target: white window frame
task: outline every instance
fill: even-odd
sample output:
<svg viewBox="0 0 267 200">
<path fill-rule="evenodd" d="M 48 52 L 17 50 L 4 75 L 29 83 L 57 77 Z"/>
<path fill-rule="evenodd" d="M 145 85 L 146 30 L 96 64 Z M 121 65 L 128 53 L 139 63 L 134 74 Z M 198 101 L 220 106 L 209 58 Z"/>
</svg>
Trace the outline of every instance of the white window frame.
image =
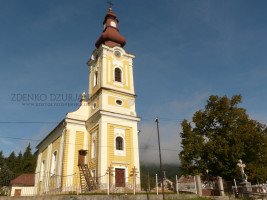
<svg viewBox="0 0 267 200">
<path fill-rule="evenodd" d="M 97 105 L 95 101 L 93 104 L 93 109 L 96 109 Z"/>
<path fill-rule="evenodd" d="M 54 176 L 56 174 L 56 170 L 57 166 L 56 168 L 58 153 L 57 149 L 56 151 L 54 151 L 52 155 L 51 170 L 51 176 Z"/>
<path fill-rule="evenodd" d="M 91 151 L 91 157 L 93 160 L 96 156 L 96 140 L 94 139 L 92 140 Z"/>
<path fill-rule="evenodd" d="M 115 99 L 115 102 L 117 106 L 123 106 L 123 102 L 124 104 L 123 100 L 119 99 Z M 121 101 L 121 104 L 118 104 L 117 101 Z"/>
<path fill-rule="evenodd" d="M 43 181 L 45 173 L 45 164 L 46 164 L 45 160 L 42 160 L 41 164 L 40 175 L 40 180 L 39 178 L 40 182 Z"/>
<path fill-rule="evenodd" d="M 114 128 L 114 155 L 119 156 L 126 156 L 126 150 L 125 135 L 125 129 L 118 128 Z M 116 139 L 117 137 L 121 137 L 123 140 L 123 150 L 117 150 L 116 147 Z"/>
<path fill-rule="evenodd" d="M 96 68 L 94 72 L 93 84 L 94 88 L 98 83 L 99 76 L 97 68 Z"/>
<path fill-rule="evenodd" d="M 92 134 L 92 138 L 91 142 L 92 140 L 91 147 L 91 159 L 95 159 L 96 157 L 97 147 L 96 142 L 97 144 L 96 137 L 96 132 L 95 130 Z"/>
<path fill-rule="evenodd" d="M 115 65 L 113 70 L 114 74 L 114 83 L 118 85 L 123 85 L 124 81 L 123 83 L 123 79 L 124 75 L 123 70 L 121 66 L 116 65 L 116 67 Z M 115 80 L 115 72 L 116 68 L 120 69 L 121 71 L 121 82 Z"/>
</svg>

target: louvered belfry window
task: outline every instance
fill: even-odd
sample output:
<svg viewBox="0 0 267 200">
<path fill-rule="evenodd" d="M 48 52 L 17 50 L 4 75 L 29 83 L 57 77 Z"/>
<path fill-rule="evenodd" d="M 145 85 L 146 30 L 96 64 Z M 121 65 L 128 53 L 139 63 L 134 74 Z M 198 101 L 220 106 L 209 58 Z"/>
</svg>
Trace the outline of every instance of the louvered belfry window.
<svg viewBox="0 0 267 200">
<path fill-rule="evenodd" d="M 123 138 L 121 137 L 117 137 L 116 140 L 116 150 L 123 150 Z"/>
<path fill-rule="evenodd" d="M 115 68 L 115 81 L 120 82 L 122 82 L 122 72 L 120 68 Z"/>
</svg>

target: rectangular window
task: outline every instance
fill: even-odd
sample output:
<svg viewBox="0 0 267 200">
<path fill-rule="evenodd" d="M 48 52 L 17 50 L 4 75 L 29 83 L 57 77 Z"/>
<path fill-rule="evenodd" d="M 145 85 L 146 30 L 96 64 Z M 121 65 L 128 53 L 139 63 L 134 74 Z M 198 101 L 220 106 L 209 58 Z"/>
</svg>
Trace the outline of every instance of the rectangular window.
<svg viewBox="0 0 267 200">
<path fill-rule="evenodd" d="M 21 189 L 15 189 L 14 196 L 21 196 Z"/>
</svg>

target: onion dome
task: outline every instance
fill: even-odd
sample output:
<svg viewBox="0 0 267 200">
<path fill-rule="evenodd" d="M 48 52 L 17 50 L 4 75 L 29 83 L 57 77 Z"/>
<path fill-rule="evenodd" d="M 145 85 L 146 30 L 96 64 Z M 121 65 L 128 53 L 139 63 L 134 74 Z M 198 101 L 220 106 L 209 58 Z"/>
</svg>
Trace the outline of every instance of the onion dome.
<svg viewBox="0 0 267 200">
<path fill-rule="evenodd" d="M 112 10 L 113 9 L 109 8 L 108 12 L 105 17 L 104 22 L 103 20 L 104 29 L 102 33 L 98 39 L 95 44 L 96 48 L 100 48 L 98 47 L 102 44 L 104 44 L 112 48 L 113 47 L 117 46 L 122 47 L 126 44 L 126 40 L 125 39 L 119 32 L 118 26 L 118 22 L 119 22 L 116 15 Z"/>
</svg>

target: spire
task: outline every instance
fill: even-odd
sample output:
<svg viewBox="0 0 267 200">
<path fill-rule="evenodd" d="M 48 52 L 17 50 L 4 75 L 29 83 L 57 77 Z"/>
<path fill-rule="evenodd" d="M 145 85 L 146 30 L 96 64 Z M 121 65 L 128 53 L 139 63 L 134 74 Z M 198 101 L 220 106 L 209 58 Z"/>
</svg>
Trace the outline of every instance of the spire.
<svg viewBox="0 0 267 200">
<path fill-rule="evenodd" d="M 109 10 L 112 10 L 112 6 L 115 5 L 111 2 L 113 1 L 109 1 L 107 2 L 109 5 Z"/>
<path fill-rule="evenodd" d="M 103 22 L 104 28 L 103 32 L 102 33 L 98 39 L 95 44 L 96 48 L 100 48 L 98 47 L 102 44 L 104 44 L 110 47 L 114 47 L 117 46 L 122 47 L 126 44 L 126 40 L 125 39 L 119 32 L 118 26 L 119 20 L 118 20 L 116 15 L 112 10 L 112 5 L 113 5 L 110 1 L 110 5 L 107 13 Z"/>
</svg>

